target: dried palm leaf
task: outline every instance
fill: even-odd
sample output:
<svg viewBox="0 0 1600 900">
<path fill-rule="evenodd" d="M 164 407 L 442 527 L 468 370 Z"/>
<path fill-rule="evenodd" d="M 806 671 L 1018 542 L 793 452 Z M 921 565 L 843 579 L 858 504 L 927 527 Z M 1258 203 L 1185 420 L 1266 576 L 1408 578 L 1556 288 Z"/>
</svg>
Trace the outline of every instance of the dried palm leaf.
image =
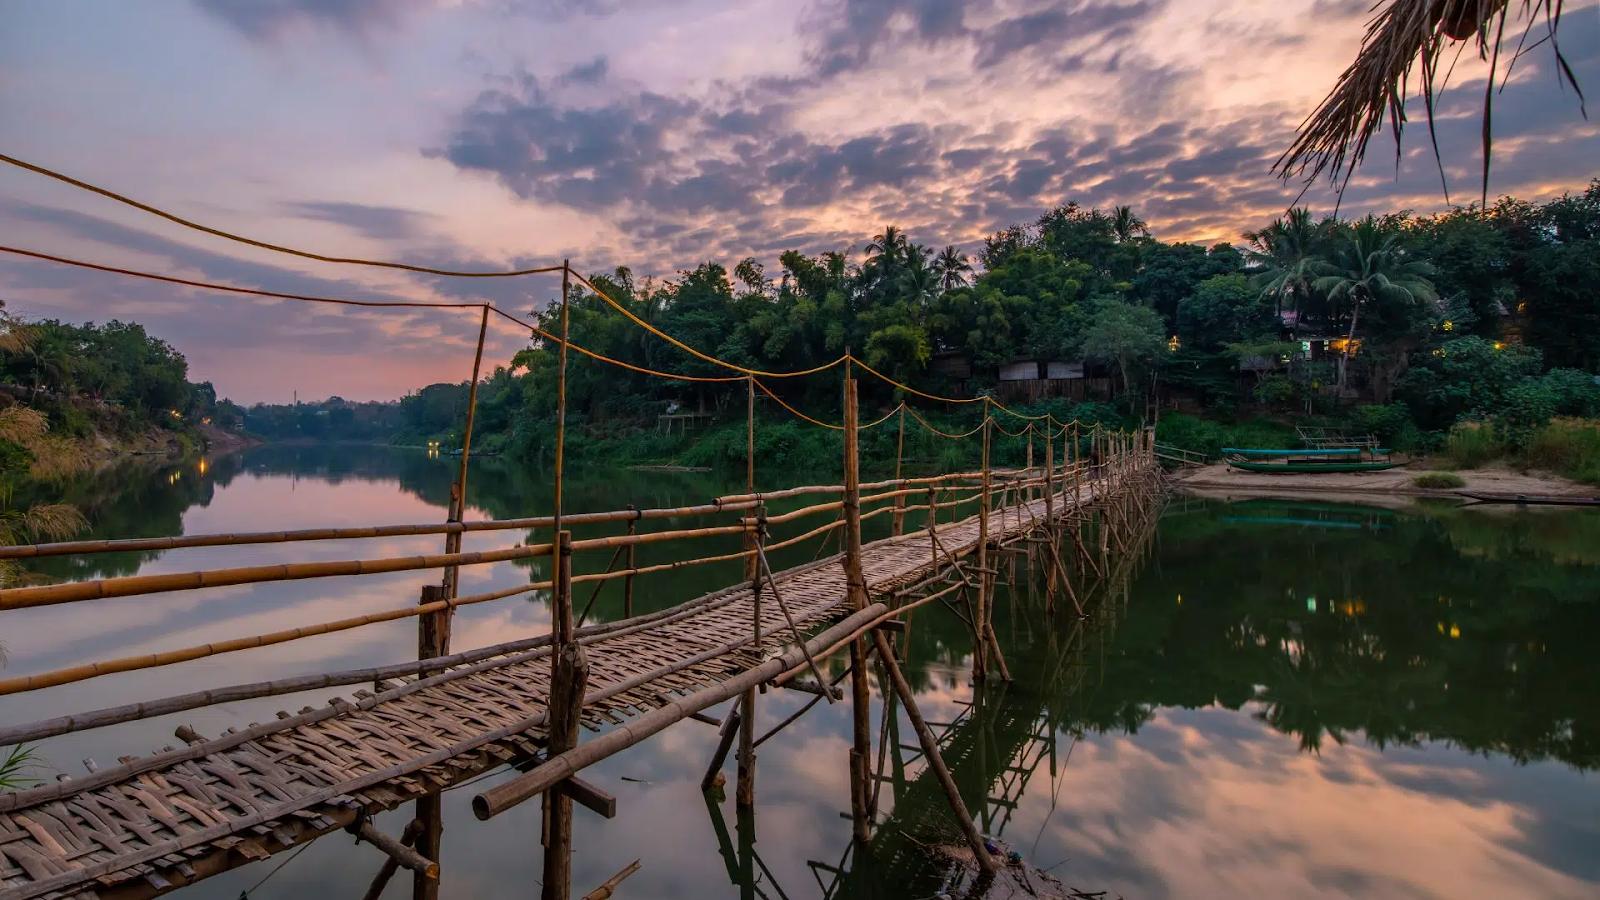
<svg viewBox="0 0 1600 900">
<path fill-rule="evenodd" d="M 1556 39 L 1564 0 L 1522 0 L 1517 4 L 1526 23 L 1518 49 L 1502 73 L 1500 51 L 1513 3 L 1508 0 L 1393 0 L 1370 20 L 1361 51 L 1320 106 L 1301 125 L 1294 143 L 1276 162 L 1273 170 L 1285 178 L 1304 175 L 1308 183 L 1326 173 L 1343 188 L 1364 159 L 1369 141 L 1387 119 L 1393 128 L 1397 167 L 1414 67 L 1420 66 L 1420 95 L 1424 101 L 1435 158 L 1443 181 L 1444 172 L 1434 127 L 1435 100 L 1448 82 L 1449 70 L 1440 73 L 1440 58 L 1448 45 L 1474 38 L 1479 57 L 1490 65 L 1484 100 L 1482 139 L 1482 198 L 1486 204 L 1491 157 L 1492 103 L 1498 78 L 1502 89 L 1536 24 L 1543 23 L 1548 32 L 1527 49 L 1549 42 L 1562 81 L 1576 90 L 1581 112 L 1586 116 L 1581 88 Z"/>
</svg>

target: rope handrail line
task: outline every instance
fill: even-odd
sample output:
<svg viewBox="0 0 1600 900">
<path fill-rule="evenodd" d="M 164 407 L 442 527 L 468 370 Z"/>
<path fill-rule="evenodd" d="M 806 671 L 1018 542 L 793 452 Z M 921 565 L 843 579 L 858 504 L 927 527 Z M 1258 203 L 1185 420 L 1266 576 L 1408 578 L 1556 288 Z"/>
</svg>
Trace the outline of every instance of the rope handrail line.
<svg viewBox="0 0 1600 900">
<path fill-rule="evenodd" d="M 442 269 L 403 263 L 324 255 L 273 244 L 204 225 L 112 191 L 35 164 L 0 153 L 0 162 L 8 164 L 104 197 L 193 230 L 258 248 L 323 262 L 369 266 L 451 277 L 478 278 L 498 278 L 557 272 L 564 267 L 559 265 L 491 272 L 474 272 Z"/>
<path fill-rule="evenodd" d="M 931 425 L 919 414 L 908 406 L 907 410 L 913 418 L 927 430 L 939 436 L 949 439 L 963 439 L 979 432 L 984 427 L 982 422 L 967 433 L 955 434 L 945 432 Z"/>
<path fill-rule="evenodd" d="M 759 388 L 770 398 L 796 417 L 812 424 L 820 426 L 830 430 L 841 432 L 845 430 L 843 426 L 830 424 L 813 418 L 799 411 L 780 398 L 758 379 L 753 379 L 755 385 Z"/>
<path fill-rule="evenodd" d="M 614 359 L 583 347 L 568 340 L 565 345 L 573 350 L 602 362 L 639 373 L 671 380 L 724 383 L 745 380 L 738 376 L 696 376 L 663 372 Z M 560 346 L 563 342 L 561 338 L 523 320 L 512 314 L 491 305 L 490 309 L 502 317 L 520 326 L 528 329 L 542 339 Z"/>
<path fill-rule="evenodd" d="M 0 245 L 0 252 L 86 269 L 216 291 L 306 302 L 372 308 L 472 309 L 479 310 L 490 304 L 408 301 L 365 301 L 277 292 L 204 282 L 77 260 L 9 246 Z"/>
<path fill-rule="evenodd" d="M 724 361 L 704 353 L 667 334 L 644 320 L 602 291 L 585 277 L 574 271 L 572 277 L 636 324 L 680 349 L 704 361 L 725 367 L 749 376 L 776 378 L 798 377 L 812 374 L 830 369 L 843 363 L 848 357 L 843 355 L 837 360 L 805 370 L 792 372 L 772 372 L 748 368 Z"/>
<path fill-rule="evenodd" d="M 0 559 L 21 559 L 51 556 L 180 549 L 199 547 L 373 538 L 507 530 L 530 530 L 553 525 L 553 516 L 511 519 L 341 528 L 304 529 L 295 531 L 259 532 L 64 542 L 0 546 Z M 755 500 L 677 508 L 658 508 L 571 514 L 563 517 L 563 523 L 581 524 L 705 515 L 755 508 Z"/>
</svg>

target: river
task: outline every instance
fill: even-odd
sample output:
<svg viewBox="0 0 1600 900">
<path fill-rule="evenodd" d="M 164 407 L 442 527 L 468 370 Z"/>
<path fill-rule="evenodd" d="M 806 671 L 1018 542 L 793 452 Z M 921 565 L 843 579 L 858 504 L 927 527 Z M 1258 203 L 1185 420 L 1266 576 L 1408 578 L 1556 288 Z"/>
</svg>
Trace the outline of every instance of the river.
<svg viewBox="0 0 1600 900">
<path fill-rule="evenodd" d="M 935 605 L 915 616 L 906 665 L 928 720 L 948 725 L 946 755 L 983 828 L 1071 887 L 1126 897 L 1593 898 L 1600 894 L 1600 701 L 1600 516 L 1591 511 L 1528 511 L 1257 500 L 1237 503 L 1178 497 L 1160 520 L 1148 557 L 1084 624 L 1065 611 L 1047 617 L 1036 590 L 1000 591 L 996 622 L 1015 682 L 974 692 L 968 683 L 964 624 Z M 732 802 L 708 803 L 698 787 L 717 729 L 690 720 L 589 770 L 585 777 L 618 797 L 617 819 L 576 812 L 575 897 L 638 858 L 643 868 L 619 889 L 619 897 L 923 897 L 938 892 L 926 865 L 849 857 L 848 707 L 819 705 L 760 750 L 755 821 L 736 820 Z M 441 521 L 457 461 L 416 451 L 350 446 L 266 446 L 210 462 L 158 463 L 105 471 L 64 488 L 103 538 Z M 415 600 L 426 575 L 405 573 L 126 598 L 5 613 L 6 677 L 370 613 Z M 401 661 L 415 656 L 415 623 L 406 620 L 0 699 L 0 721 L 8 724 L 226 684 Z M 486 824 L 472 818 L 469 789 L 446 793 L 442 897 L 531 897 L 539 877 L 539 805 L 531 802 Z M 39 562 L 34 570 L 63 579 L 439 551 L 438 536 L 179 550 Z M 183 891 L 187 898 L 361 897 L 381 855 L 331 836 L 298 853 L 248 865 Z M 209 734 L 329 699 L 332 690 L 215 708 L 44 741 L 45 778 L 169 745 L 179 723 Z M 708 474 L 578 470 L 567 485 L 569 511 L 690 505 L 741 486 Z M 548 479 L 489 458 L 472 464 L 467 518 L 533 516 L 549 510 Z M 540 593 L 461 609 L 452 649 L 486 646 L 548 629 L 547 597 Z M 946 809 L 914 764 L 889 760 L 882 795 L 886 833 Z M 737 562 L 641 578 L 636 612 L 665 608 L 736 580 Z M 464 569 L 463 594 L 511 586 L 545 575 L 540 560 Z M 759 730 L 766 731 L 810 697 L 775 690 L 761 695 Z M 468 534 L 464 550 L 487 549 L 549 535 Z M 596 598 L 594 621 L 621 616 L 621 590 L 609 587 Z M 657 544 L 641 550 L 640 564 L 669 561 L 683 549 Z M 776 556 L 775 568 L 811 559 L 813 543 Z M 409 812 L 393 812 L 377 823 L 397 834 Z M 385 897 L 409 897 L 409 879 L 396 878 Z M 903 720 L 893 743 L 915 744 Z"/>
</svg>

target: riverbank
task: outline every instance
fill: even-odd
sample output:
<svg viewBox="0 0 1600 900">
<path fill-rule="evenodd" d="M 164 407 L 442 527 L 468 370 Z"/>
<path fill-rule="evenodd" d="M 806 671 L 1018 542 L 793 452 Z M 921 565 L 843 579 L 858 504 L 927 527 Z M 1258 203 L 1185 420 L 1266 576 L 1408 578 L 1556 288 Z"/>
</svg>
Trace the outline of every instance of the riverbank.
<svg viewBox="0 0 1600 900">
<path fill-rule="evenodd" d="M 1597 488 L 1552 473 L 1535 470 L 1518 470 L 1501 463 L 1454 473 L 1465 483 L 1461 487 L 1433 489 L 1418 486 L 1414 479 L 1431 471 L 1423 462 L 1414 462 L 1404 467 L 1377 472 L 1281 474 L 1247 472 L 1230 468 L 1224 463 L 1213 464 L 1175 475 L 1176 484 L 1186 489 L 1201 489 L 1243 493 L 1290 491 L 1298 493 L 1342 493 L 1416 497 L 1437 496 L 1451 497 L 1462 491 L 1560 496 L 1596 496 Z"/>
</svg>

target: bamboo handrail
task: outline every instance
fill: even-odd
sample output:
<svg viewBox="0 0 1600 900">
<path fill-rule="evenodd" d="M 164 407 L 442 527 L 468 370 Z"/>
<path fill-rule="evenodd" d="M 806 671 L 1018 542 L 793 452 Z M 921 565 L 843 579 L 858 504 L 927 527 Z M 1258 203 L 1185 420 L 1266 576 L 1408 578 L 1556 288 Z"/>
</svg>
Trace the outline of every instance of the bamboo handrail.
<svg viewBox="0 0 1600 900">
<path fill-rule="evenodd" d="M 405 676 L 425 677 L 428 673 L 548 645 L 552 637 L 548 634 L 447 656 L 378 667 L 244 684 L 93 711 L 0 729 L 0 747 L 219 704 Z M 603 637 L 619 637 L 645 628 L 668 623 L 730 602 L 746 585 L 736 584 L 668 609 L 610 623 L 592 625 L 576 630 L 581 642 Z M 794 575 L 823 565 L 826 560 L 789 569 L 787 574 Z M 482 601 L 488 594 L 456 599 L 456 605 Z"/>
<path fill-rule="evenodd" d="M 0 559 L 19 559 L 51 556 L 180 549 L 197 547 L 355 539 L 509 530 L 525 530 L 553 526 L 553 516 L 514 519 L 311 529 L 271 532 L 257 532 L 107 540 L 77 541 L 23 545 L 0 546 Z M 673 518 L 712 514 L 755 508 L 756 502 L 716 503 L 690 507 L 608 511 L 563 515 L 566 524 L 589 524 L 640 519 Z"/>
</svg>

